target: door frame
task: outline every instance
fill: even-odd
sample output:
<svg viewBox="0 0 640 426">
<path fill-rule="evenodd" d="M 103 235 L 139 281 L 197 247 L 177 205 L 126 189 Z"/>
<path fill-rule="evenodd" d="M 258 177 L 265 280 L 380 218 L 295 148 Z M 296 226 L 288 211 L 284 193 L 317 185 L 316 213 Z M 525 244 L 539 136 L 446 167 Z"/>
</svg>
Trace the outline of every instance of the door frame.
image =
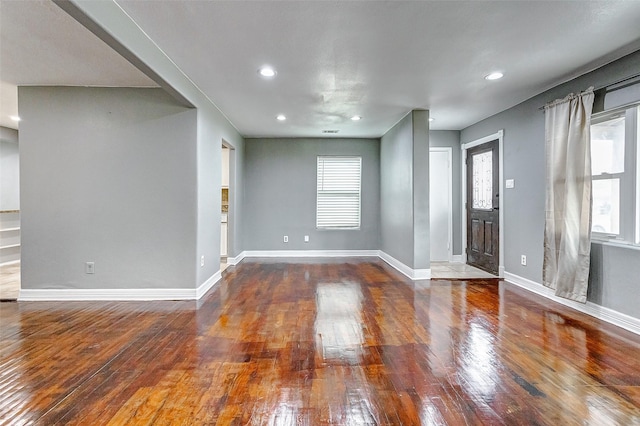
<svg viewBox="0 0 640 426">
<path fill-rule="evenodd" d="M 235 259 L 231 253 L 235 253 L 235 232 L 234 232 L 236 208 L 236 181 L 235 177 L 236 167 L 236 147 L 224 139 L 221 139 L 221 147 L 227 148 L 229 150 L 228 167 L 229 178 L 228 187 L 228 196 L 227 229 L 227 263 L 235 265 Z M 220 221 L 220 240 L 218 244 L 220 247 L 222 238 L 222 224 Z"/>
<path fill-rule="evenodd" d="M 498 276 L 504 278 L 504 254 L 505 250 L 504 245 L 504 165 L 503 138 L 504 130 L 499 130 L 498 132 L 465 144 L 461 144 L 462 155 L 461 164 L 462 180 L 461 203 L 462 213 L 461 211 L 462 227 L 462 260 L 466 265 L 467 259 L 466 249 L 467 245 L 467 208 L 466 204 L 467 190 L 467 175 L 466 170 L 467 150 L 491 141 L 498 140 L 499 160 L 499 246 L 499 261 Z"/>
<path fill-rule="evenodd" d="M 453 153 L 451 147 L 429 147 L 429 153 L 434 152 L 446 152 L 447 154 L 449 173 L 447 174 L 449 191 L 448 192 L 448 207 L 447 209 L 449 214 L 448 227 L 448 258 L 449 262 L 453 262 L 453 168 L 452 159 Z M 430 184 L 431 186 L 431 179 Z"/>
</svg>

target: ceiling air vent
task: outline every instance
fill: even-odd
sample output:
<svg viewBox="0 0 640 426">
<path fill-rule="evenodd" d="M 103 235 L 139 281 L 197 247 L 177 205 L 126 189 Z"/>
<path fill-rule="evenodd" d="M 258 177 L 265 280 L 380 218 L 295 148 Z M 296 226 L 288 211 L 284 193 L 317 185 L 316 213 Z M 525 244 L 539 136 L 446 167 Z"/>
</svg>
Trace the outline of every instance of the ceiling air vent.
<svg viewBox="0 0 640 426">
<path fill-rule="evenodd" d="M 322 130 L 322 133 L 327 134 L 336 134 L 340 131 L 338 130 Z"/>
</svg>

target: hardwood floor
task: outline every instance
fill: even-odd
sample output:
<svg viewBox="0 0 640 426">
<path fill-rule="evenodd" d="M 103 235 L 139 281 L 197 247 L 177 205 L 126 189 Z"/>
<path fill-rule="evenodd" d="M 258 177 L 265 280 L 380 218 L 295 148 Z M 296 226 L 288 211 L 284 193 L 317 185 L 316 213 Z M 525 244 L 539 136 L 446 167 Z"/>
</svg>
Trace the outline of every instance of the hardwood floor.
<svg viewBox="0 0 640 426">
<path fill-rule="evenodd" d="M 501 425 L 640 425 L 640 337 L 497 280 L 410 282 L 379 260 L 366 259 L 326 260 L 273 260 L 247 261 L 227 269 L 219 286 L 198 302 L 24 302 L 0 304 L 1 337 L 0 356 L 0 424 L 102 424 L 339 425 Z"/>
</svg>

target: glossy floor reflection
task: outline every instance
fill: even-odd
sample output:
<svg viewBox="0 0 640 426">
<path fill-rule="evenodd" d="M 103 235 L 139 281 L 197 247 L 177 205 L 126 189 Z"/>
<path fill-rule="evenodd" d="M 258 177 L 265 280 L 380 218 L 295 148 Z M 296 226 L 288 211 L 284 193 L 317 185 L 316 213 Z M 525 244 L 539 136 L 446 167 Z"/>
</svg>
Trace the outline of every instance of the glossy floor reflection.
<svg viewBox="0 0 640 426">
<path fill-rule="evenodd" d="M 0 424 L 99 424 L 408 425 L 536 424 L 541 425 L 640 425 L 640 337 L 496 280 L 410 282 L 377 259 L 323 260 L 313 261 L 249 260 L 228 268 L 220 285 L 198 302 L 12 303 L 0 305 L 2 344 L 0 348 Z"/>
</svg>

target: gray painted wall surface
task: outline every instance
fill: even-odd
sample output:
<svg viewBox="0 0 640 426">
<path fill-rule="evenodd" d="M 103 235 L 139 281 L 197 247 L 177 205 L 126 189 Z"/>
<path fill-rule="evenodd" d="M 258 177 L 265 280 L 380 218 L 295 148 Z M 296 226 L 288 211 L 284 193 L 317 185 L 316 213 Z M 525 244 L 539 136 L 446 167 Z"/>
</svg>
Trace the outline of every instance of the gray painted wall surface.
<svg viewBox="0 0 640 426">
<path fill-rule="evenodd" d="M 592 247 L 588 300 L 597 304 L 634 317 L 640 317 L 638 305 L 640 298 L 640 250 L 613 246 L 599 243 L 592 243 Z"/>
<path fill-rule="evenodd" d="M 222 145 L 223 141 L 236 148 L 235 152 L 243 150 L 243 140 L 235 130 L 218 111 L 205 104 L 198 109 L 197 144 L 198 148 L 197 155 L 198 195 L 196 277 L 198 286 L 220 270 L 221 202 L 221 167 Z M 241 234 L 241 219 L 237 201 L 242 192 L 242 188 L 234 181 L 234 177 L 230 175 L 233 194 L 230 200 L 229 212 L 230 220 L 228 227 L 232 229 L 229 233 L 234 242 Z M 228 256 L 234 256 L 238 254 L 241 246 L 232 243 L 229 247 Z M 200 257 L 205 256 L 205 267 L 200 266 Z"/>
<path fill-rule="evenodd" d="M 452 202 L 453 252 L 454 255 L 462 255 L 461 234 L 461 164 L 460 131 L 452 131 L 430 130 L 429 137 L 430 147 L 452 147 Z"/>
<path fill-rule="evenodd" d="M 381 250 L 413 269 L 413 169 L 413 135 L 412 114 L 408 114 L 381 138 L 380 149 L 380 192 Z"/>
<path fill-rule="evenodd" d="M 0 210 L 20 210 L 19 184 L 19 155 L 18 134 L 17 130 L 4 127 L 0 127 Z"/>
<path fill-rule="evenodd" d="M 591 86 L 598 88 L 636 74 L 640 68 L 640 52 L 636 52 L 585 75 L 553 88 L 524 102 L 461 131 L 461 143 L 467 143 L 504 129 L 504 163 L 505 179 L 515 179 L 515 189 L 505 189 L 504 197 L 505 211 L 505 225 L 503 231 L 505 235 L 505 271 L 542 283 L 543 236 L 544 232 L 545 200 L 544 113 L 538 109 L 547 102 L 564 97 L 569 93 L 584 90 Z M 607 287 L 607 298 L 593 289 L 589 294 L 589 301 L 601 301 L 603 307 L 625 306 L 630 315 L 640 319 L 640 305 L 630 297 L 629 289 L 631 285 L 637 285 L 637 274 L 634 282 L 603 281 L 599 288 Z M 624 266 L 629 268 L 640 263 L 640 251 L 632 250 L 625 256 L 630 262 Z M 609 258 L 604 256 L 602 268 L 607 269 L 613 268 Z M 521 253 L 527 255 L 528 266 L 521 266 L 519 261 Z"/>
<path fill-rule="evenodd" d="M 197 198 L 197 249 L 193 252 L 192 265 L 198 285 L 203 283 L 219 270 L 220 241 L 220 163 L 222 138 L 240 152 L 236 162 L 237 173 L 242 173 L 243 167 L 242 162 L 243 138 L 221 112 L 138 26 L 115 2 L 96 2 L 92 0 L 75 0 L 71 2 L 60 2 L 59 5 L 81 23 L 160 85 L 180 103 L 193 105 L 198 109 L 197 116 Z M 230 205 L 230 210 L 235 210 L 229 224 L 234 241 L 231 246 L 230 257 L 238 254 L 244 249 L 241 245 L 243 227 L 242 222 L 243 215 L 238 201 L 243 198 L 241 181 L 236 186 L 235 205 Z M 200 258 L 205 255 L 205 267 L 200 267 Z"/>
<path fill-rule="evenodd" d="M 429 161 L 424 161 L 424 158 L 429 158 L 429 111 L 423 110 L 412 110 L 413 153 L 412 157 L 413 167 L 413 232 L 414 250 L 413 269 L 428 269 L 430 265 L 430 188 L 429 184 L 430 176 Z"/>
<path fill-rule="evenodd" d="M 196 110 L 180 106 L 161 89 L 72 88 L 67 87 L 21 87 L 18 92 L 22 120 L 20 133 L 22 249 L 22 288 L 195 288 L 193 260 L 196 256 L 196 211 L 197 207 L 196 178 Z M 85 261 L 95 261 L 95 275 L 84 274 Z"/>
<path fill-rule="evenodd" d="M 413 110 L 384 135 L 381 140 L 381 162 L 380 175 L 381 197 L 381 250 L 413 269 L 428 269 L 430 265 L 429 181 L 429 129 L 428 124 L 429 112 L 425 110 Z"/>
<path fill-rule="evenodd" d="M 244 208 L 245 237 L 244 250 L 376 250 L 379 246 L 380 203 L 379 198 L 379 140 L 375 139 L 245 139 L 244 180 L 245 189 Z M 361 226 L 360 230 L 316 230 L 316 197 L 317 155 L 353 155 L 362 157 Z M 310 235 L 310 243 L 303 243 L 304 235 Z M 283 235 L 288 235 L 289 243 L 283 243 Z"/>
</svg>

